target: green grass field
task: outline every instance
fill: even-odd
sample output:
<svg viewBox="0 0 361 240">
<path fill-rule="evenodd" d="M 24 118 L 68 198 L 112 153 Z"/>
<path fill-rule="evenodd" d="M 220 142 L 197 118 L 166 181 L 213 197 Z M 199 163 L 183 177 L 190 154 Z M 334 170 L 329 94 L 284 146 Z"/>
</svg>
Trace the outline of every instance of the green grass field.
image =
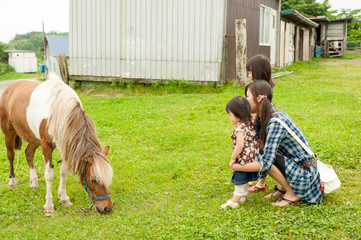
<svg viewBox="0 0 361 240">
<path fill-rule="evenodd" d="M 33 77 L 39 78 L 39 74 L 37 73 L 19 73 L 12 71 L 14 72 L 10 72 L 0 75 L 0 81 L 9 80 L 24 79 L 31 78 L 35 78 Z"/>
<path fill-rule="evenodd" d="M 74 205 L 67 208 L 60 205 L 57 196 L 60 166 L 56 161 L 60 158 L 59 151 L 54 154 L 54 178 L 53 194 L 56 211 L 51 217 L 46 217 L 32 206 L 42 210 L 46 191 L 42 158 L 38 149 L 35 163 L 39 181 L 39 189 L 31 191 L 29 187 L 29 173 L 23 150 L 16 154 L 20 156 L 15 176 L 19 186 L 15 191 L 8 187 L 8 164 L 3 136 L 0 136 L 0 217 L 0 239 L 215 239 L 361 239 L 361 189 L 358 184 L 361 171 L 361 82 L 360 65 L 354 64 L 335 66 L 318 65 L 316 61 L 295 63 L 286 69 L 296 72 L 276 80 L 274 99 L 275 106 L 290 115 L 306 135 L 313 149 L 324 162 L 332 164 L 338 173 L 343 186 L 335 192 L 325 196 L 322 204 L 316 205 L 303 204 L 293 207 L 288 206 L 282 208 L 271 206 L 272 201 L 262 197 L 271 190 L 275 182 L 267 177 L 268 192 L 249 194 L 248 201 L 237 209 L 221 209 L 220 205 L 232 196 L 233 186 L 230 182 L 231 173 L 228 164 L 232 151 L 231 135 L 233 127 L 225 110 L 225 103 L 235 95 L 244 95 L 244 88 L 227 85 L 213 91 L 209 89 L 201 94 L 170 94 L 147 87 L 135 92 L 118 87 L 103 88 L 102 92 L 111 93 L 112 97 L 97 97 L 91 95 L 101 90 L 77 89 L 84 107 L 97 126 L 97 133 L 103 147 L 110 144 L 111 150 L 108 156 L 114 171 L 113 182 L 110 189 L 114 203 L 114 210 L 109 215 L 102 215 L 94 211 L 82 212 L 78 209 L 90 206 L 90 200 L 75 176 L 68 176 L 67 192 Z"/>
</svg>

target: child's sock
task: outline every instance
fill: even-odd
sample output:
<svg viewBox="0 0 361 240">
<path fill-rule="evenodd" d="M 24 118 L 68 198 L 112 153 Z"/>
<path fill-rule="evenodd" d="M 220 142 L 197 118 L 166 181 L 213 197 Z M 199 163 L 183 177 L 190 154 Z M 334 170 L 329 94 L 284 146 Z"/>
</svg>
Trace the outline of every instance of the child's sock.
<svg viewBox="0 0 361 240">
<path fill-rule="evenodd" d="M 235 196 L 241 197 L 240 198 L 238 202 L 245 202 L 247 198 L 248 190 L 248 183 L 240 185 L 235 185 L 234 197 Z"/>
</svg>

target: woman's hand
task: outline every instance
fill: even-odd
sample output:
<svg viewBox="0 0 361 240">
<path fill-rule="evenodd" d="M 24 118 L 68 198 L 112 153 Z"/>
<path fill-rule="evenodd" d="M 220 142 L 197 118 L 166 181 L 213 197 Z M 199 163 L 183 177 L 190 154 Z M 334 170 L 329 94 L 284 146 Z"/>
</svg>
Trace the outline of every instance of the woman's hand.
<svg viewBox="0 0 361 240">
<path fill-rule="evenodd" d="M 243 164 L 245 165 L 238 164 L 234 162 L 232 166 L 230 164 L 231 169 L 234 171 L 251 172 L 258 172 L 260 170 L 261 164 L 259 162 L 255 161 L 254 162 Z"/>
<path fill-rule="evenodd" d="M 236 159 L 231 159 L 231 161 L 229 163 L 230 168 L 232 169 L 234 168 L 232 168 L 235 163 L 236 163 Z"/>
<path fill-rule="evenodd" d="M 239 171 L 239 167 L 243 167 L 242 166 L 241 164 L 237 164 L 235 161 L 231 166 L 230 164 L 230 168 L 234 171 Z"/>
</svg>

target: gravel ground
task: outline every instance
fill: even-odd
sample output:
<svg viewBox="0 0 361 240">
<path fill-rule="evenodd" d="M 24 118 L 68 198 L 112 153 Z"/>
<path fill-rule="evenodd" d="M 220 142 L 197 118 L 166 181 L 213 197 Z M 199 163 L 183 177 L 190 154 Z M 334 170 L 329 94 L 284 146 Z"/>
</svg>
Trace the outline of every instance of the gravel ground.
<svg viewBox="0 0 361 240">
<path fill-rule="evenodd" d="M 340 65 L 344 64 L 353 63 L 361 64 L 361 57 L 360 59 L 344 60 L 328 61 L 323 61 L 319 62 L 319 64 L 330 65 Z"/>
<path fill-rule="evenodd" d="M 0 81 L 0 97 L 2 93 L 6 88 L 9 84 L 17 80 L 7 80 L 3 81 Z M 31 79 L 35 80 L 38 78 L 34 77 L 36 78 L 28 78 Z"/>
</svg>

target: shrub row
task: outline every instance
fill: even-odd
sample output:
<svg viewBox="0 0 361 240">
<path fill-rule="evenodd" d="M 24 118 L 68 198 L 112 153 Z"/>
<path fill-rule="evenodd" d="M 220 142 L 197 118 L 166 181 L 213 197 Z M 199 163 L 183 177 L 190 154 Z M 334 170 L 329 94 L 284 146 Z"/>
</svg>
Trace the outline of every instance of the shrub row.
<svg viewBox="0 0 361 240">
<path fill-rule="evenodd" d="M 11 66 L 7 64 L 0 62 L 0 75 L 2 75 L 8 72 L 14 71 L 14 68 Z"/>
</svg>

